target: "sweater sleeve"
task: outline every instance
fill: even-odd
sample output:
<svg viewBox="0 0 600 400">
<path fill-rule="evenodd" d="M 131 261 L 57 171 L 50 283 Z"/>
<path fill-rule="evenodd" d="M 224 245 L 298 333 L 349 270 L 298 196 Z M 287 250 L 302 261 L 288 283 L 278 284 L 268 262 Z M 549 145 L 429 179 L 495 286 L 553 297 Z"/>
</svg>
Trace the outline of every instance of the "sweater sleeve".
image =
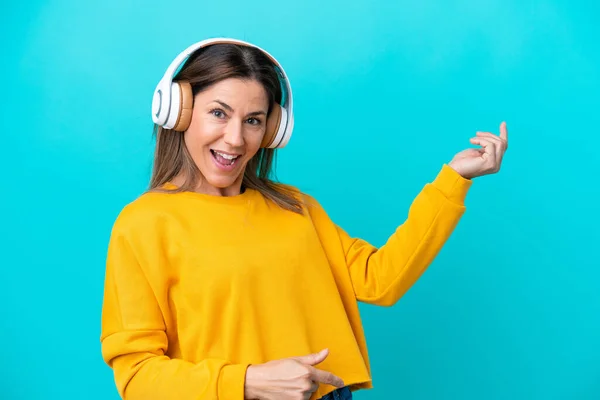
<svg viewBox="0 0 600 400">
<path fill-rule="evenodd" d="M 336 238 L 335 242 L 341 249 L 357 300 L 366 303 L 384 306 L 390 306 L 396 303 L 420 277 L 437 255 L 450 236 L 465 211 L 464 201 L 472 181 L 464 178 L 445 164 L 433 182 L 426 184 L 411 204 L 407 218 L 379 249 L 360 238 L 353 238 L 341 228 L 333 223 Z"/>
<path fill-rule="evenodd" d="M 225 360 L 217 359 L 205 359 L 198 363 L 192 363 L 184 360 L 171 358 L 166 355 L 169 343 L 164 320 L 157 300 L 131 245 L 126 236 L 113 231 L 108 250 L 102 316 L 101 350 L 103 359 L 113 370 L 116 386 L 121 397 L 126 400 L 174 399 L 187 400 L 215 399 L 230 400 L 243 400 L 246 365 L 232 364 Z"/>
</svg>

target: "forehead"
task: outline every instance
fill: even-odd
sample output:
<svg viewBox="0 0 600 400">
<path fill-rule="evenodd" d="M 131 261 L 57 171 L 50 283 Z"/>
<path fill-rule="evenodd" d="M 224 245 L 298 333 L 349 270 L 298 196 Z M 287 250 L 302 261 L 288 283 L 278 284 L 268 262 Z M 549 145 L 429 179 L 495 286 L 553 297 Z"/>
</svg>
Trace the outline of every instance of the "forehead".
<svg viewBox="0 0 600 400">
<path fill-rule="evenodd" d="M 217 100 L 241 103 L 247 102 L 256 103 L 268 103 L 268 96 L 262 84 L 255 80 L 233 78 L 229 78 L 218 82 L 198 94 L 197 97 L 200 100 L 210 101 Z"/>
</svg>

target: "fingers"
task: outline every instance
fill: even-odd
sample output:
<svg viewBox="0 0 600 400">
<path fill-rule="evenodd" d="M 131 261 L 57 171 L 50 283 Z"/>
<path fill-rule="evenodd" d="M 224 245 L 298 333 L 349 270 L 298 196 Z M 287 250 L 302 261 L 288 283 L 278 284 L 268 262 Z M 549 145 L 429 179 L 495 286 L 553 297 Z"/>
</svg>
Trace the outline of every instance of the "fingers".
<svg viewBox="0 0 600 400">
<path fill-rule="evenodd" d="M 313 366 L 323 362 L 329 354 L 328 348 L 317 353 L 311 354 L 305 356 L 293 357 L 291 359 L 295 360 L 305 365 L 309 368 L 310 378 L 315 383 L 317 388 L 319 382 L 331 385 L 337 387 L 343 387 L 344 383 L 343 380 L 332 373 L 314 368 Z"/>
<path fill-rule="evenodd" d="M 503 156 L 504 152 L 502 145 L 498 145 L 497 141 L 491 138 L 485 137 L 478 137 L 470 139 L 472 143 L 482 146 L 485 153 L 481 155 L 485 160 L 485 170 L 488 172 L 492 172 L 494 173 L 499 171 Z"/>
<path fill-rule="evenodd" d="M 500 126 L 500 136 L 496 135 L 489 132 L 484 132 L 478 131 L 475 136 L 482 137 L 486 137 L 494 140 L 498 142 L 501 146 L 500 146 L 503 150 L 503 151 L 507 150 L 508 146 L 508 139 L 507 137 L 508 135 L 505 121 Z"/>
<path fill-rule="evenodd" d="M 504 144 L 499 137 L 488 132 L 477 132 L 477 137 L 483 140 L 475 144 L 482 145 L 484 147 L 489 146 L 493 146 L 493 151 L 491 147 L 487 149 L 486 152 L 493 152 L 497 159 L 501 159 L 502 155 L 505 150 Z"/>
<path fill-rule="evenodd" d="M 493 140 L 489 138 L 483 137 L 476 137 L 469 140 L 474 144 L 479 145 L 483 147 L 484 154 L 482 154 L 482 158 L 487 158 L 490 163 L 495 163 L 498 156 L 497 147 L 497 143 Z"/>
<path fill-rule="evenodd" d="M 317 391 L 319 387 L 319 383 L 314 381 L 312 381 L 311 385 L 310 392 L 313 393 Z"/>
<path fill-rule="evenodd" d="M 324 361 L 328 355 L 329 353 L 328 349 L 324 349 L 320 351 L 320 352 L 303 356 L 296 357 L 292 357 L 292 359 L 296 360 L 304 364 L 312 366 L 316 365 Z"/>
<path fill-rule="evenodd" d="M 493 134 L 489 132 L 483 132 L 479 131 L 475 133 L 477 137 L 485 138 L 491 140 L 495 143 L 496 143 L 496 147 L 502 151 L 502 152 L 506 151 L 508 145 L 506 141 L 497 135 Z"/>
<path fill-rule="evenodd" d="M 482 136 L 478 136 L 480 137 L 475 137 L 470 139 L 471 143 L 482 146 L 485 150 L 487 154 L 494 155 L 495 157 L 496 153 L 496 148 L 498 147 L 498 143 L 493 139 L 488 137 Z"/>
<path fill-rule="evenodd" d="M 311 379 L 316 382 L 324 383 L 336 387 L 340 388 L 344 386 L 343 380 L 335 375 L 329 372 L 321 370 L 311 367 Z"/>
</svg>

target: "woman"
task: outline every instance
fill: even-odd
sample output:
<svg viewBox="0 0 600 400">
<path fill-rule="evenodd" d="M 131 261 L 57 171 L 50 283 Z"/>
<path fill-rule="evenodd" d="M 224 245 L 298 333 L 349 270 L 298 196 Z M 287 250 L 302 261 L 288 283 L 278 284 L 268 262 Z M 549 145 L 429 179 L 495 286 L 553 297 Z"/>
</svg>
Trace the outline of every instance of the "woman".
<svg viewBox="0 0 600 400">
<path fill-rule="evenodd" d="M 291 186 L 276 183 L 269 179 L 275 148 L 285 147 L 293 126 L 292 98 L 285 72 L 268 53 L 247 43 L 231 40 L 212 40 L 191 46 L 174 61 L 157 87 L 153 107 L 157 143 L 150 189 L 123 209 L 114 224 L 108 249 L 101 338 L 103 358 L 113 370 L 119 394 L 126 399 L 350 399 L 355 390 L 371 387 L 369 361 L 357 302 L 388 306 L 394 304 L 422 274 L 449 237 L 464 212 L 464 200 L 473 178 L 498 171 L 508 143 L 505 123 L 499 136 L 481 131 L 471 142 L 482 147 L 459 152 L 415 198 L 407 219 L 380 249 L 350 235 L 333 223 L 315 199 Z M 190 55 L 178 74 L 175 70 Z"/>
</svg>

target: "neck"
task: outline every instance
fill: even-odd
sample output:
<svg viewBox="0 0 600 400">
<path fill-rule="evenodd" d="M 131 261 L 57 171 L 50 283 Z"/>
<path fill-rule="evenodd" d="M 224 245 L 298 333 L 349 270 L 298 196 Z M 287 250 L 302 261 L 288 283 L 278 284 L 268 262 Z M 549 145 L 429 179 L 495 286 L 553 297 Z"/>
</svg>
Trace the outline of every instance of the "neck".
<svg viewBox="0 0 600 400">
<path fill-rule="evenodd" d="M 198 182 L 187 190 L 197 193 L 215 196 L 228 197 L 242 194 L 246 188 L 242 185 L 243 179 L 243 174 L 241 174 L 239 178 L 231 185 L 226 187 L 218 187 L 211 185 L 205 180 L 203 176 L 199 176 Z M 179 188 L 189 186 L 188 181 L 184 175 L 180 174 L 170 181 Z"/>
</svg>

